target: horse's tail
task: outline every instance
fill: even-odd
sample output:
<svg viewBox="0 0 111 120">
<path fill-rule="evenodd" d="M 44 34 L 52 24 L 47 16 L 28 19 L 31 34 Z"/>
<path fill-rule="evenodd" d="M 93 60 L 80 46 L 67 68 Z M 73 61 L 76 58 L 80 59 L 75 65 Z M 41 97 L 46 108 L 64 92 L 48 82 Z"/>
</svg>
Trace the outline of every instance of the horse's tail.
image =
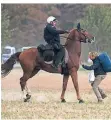
<svg viewBox="0 0 111 120">
<path fill-rule="evenodd" d="M 11 70 L 12 70 L 14 65 L 16 62 L 17 61 L 19 61 L 19 56 L 21 53 L 22 52 L 18 52 L 14 54 L 13 54 L 6 62 L 1 65 L 1 76 L 4 77 L 9 74 Z"/>
</svg>

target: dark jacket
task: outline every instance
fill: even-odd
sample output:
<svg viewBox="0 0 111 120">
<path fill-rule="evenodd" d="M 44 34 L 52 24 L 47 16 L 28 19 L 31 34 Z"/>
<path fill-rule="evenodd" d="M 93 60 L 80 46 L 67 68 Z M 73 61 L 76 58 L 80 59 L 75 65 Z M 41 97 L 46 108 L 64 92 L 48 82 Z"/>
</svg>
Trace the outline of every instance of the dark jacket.
<svg viewBox="0 0 111 120">
<path fill-rule="evenodd" d="M 103 69 L 102 64 L 100 62 L 99 58 L 97 56 L 93 61 L 93 65 L 89 66 L 85 65 L 82 65 L 83 68 L 87 70 L 94 70 L 94 74 L 96 78 L 97 75 L 106 75 L 106 73 Z"/>
<path fill-rule="evenodd" d="M 48 23 L 44 29 L 44 37 L 45 41 L 49 44 L 54 44 L 55 43 L 60 44 L 60 38 L 59 34 L 63 34 L 68 32 L 67 31 L 59 30 L 56 29 L 53 25 L 49 24 Z"/>
</svg>

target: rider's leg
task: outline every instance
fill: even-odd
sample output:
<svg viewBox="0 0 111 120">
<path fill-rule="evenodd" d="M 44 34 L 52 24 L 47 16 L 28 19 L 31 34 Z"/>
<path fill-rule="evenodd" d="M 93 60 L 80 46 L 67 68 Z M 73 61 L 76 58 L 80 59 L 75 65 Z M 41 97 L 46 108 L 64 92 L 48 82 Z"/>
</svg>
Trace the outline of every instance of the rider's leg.
<svg viewBox="0 0 111 120">
<path fill-rule="evenodd" d="M 54 62 L 54 65 L 57 69 L 59 65 L 64 56 L 65 52 L 64 48 L 62 47 L 61 46 L 60 50 L 57 51 Z"/>
</svg>

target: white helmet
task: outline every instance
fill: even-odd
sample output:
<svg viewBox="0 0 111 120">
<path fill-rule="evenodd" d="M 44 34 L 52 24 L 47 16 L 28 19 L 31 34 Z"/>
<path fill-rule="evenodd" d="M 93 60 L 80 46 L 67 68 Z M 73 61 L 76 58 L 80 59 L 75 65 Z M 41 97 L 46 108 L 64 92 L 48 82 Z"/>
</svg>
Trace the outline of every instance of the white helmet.
<svg viewBox="0 0 111 120">
<path fill-rule="evenodd" d="M 47 23 L 54 22 L 52 21 L 56 20 L 56 18 L 52 16 L 51 16 L 47 18 Z"/>
</svg>

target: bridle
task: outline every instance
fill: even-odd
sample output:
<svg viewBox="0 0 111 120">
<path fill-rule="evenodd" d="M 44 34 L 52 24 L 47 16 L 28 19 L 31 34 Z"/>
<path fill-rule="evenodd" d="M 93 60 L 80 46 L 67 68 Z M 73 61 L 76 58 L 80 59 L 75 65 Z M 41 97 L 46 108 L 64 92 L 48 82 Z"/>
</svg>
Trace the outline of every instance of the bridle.
<svg viewBox="0 0 111 120">
<path fill-rule="evenodd" d="M 82 34 L 85 38 L 85 42 L 84 40 L 80 40 L 80 42 L 84 42 L 87 43 L 88 41 L 88 37 L 84 34 L 82 33 L 84 32 L 79 31 L 77 32 L 82 32 L 79 34 Z M 83 30 L 83 29 L 82 28 L 82 30 Z M 85 30 L 84 29 L 84 31 L 85 31 Z"/>
<path fill-rule="evenodd" d="M 88 39 L 86 35 L 82 33 L 81 31 L 76 29 L 81 34 L 85 37 L 85 41 L 84 40 L 79 40 L 78 39 L 74 41 L 85 42 L 85 43 L 88 42 Z M 59 36 L 63 38 L 66 38 L 67 40 L 73 40 L 72 38 L 69 37 L 66 37 L 66 36 Z M 82 30 L 84 30 L 82 29 Z M 80 32 L 81 32 L 81 33 Z"/>
</svg>

